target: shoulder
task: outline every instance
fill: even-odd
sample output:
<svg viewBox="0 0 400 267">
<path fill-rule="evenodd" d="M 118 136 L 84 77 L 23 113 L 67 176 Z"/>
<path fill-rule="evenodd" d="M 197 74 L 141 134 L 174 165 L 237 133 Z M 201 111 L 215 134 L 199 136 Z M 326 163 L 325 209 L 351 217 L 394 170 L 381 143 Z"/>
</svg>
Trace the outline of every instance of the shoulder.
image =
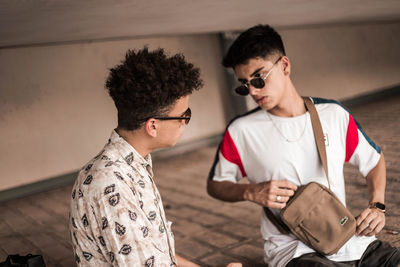
<svg viewBox="0 0 400 267">
<path fill-rule="evenodd" d="M 258 121 L 262 120 L 264 118 L 263 115 L 263 110 L 259 107 L 257 107 L 243 114 L 237 116 L 232 119 L 229 123 L 227 127 L 227 130 L 232 131 L 239 131 L 244 129 L 245 128 L 250 127 Z"/>
<path fill-rule="evenodd" d="M 343 104 L 336 100 L 313 97 L 312 98 L 312 99 L 319 114 L 321 116 L 326 118 L 327 117 L 341 118 L 347 120 L 349 116 L 350 112 Z"/>
<path fill-rule="evenodd" d="M 318 111 L 321 110 L 325 111 L 326 110 L 330 111 L 345 112 L 349 113 L 349 111 L 343 104 L 336 100 L 330 99 L 320 98 L 316 97 L 312 97 L 312 99 Z"/>
<path fill-rule="evenodd" d="M 126 164 L 122 158 L 114 157 L 104 152 L 99 154 L 82 168 L 79 173 L 73 189 L 79 190 L 84 195 L 86 200 L 91 199 L 99 199 L 100 197 L 113 192 L 117 188 L 127 186 L 123 179 L 127 179 L 126 175 L 125 166 Z"/>
</svg>

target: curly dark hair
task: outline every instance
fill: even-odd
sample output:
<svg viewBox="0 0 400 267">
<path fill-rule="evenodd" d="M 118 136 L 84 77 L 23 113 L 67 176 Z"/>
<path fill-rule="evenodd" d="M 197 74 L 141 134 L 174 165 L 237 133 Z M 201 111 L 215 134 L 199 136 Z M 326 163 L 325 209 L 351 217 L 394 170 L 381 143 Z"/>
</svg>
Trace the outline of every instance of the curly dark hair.
<svg viewBox="0 0 400 267">
<path fill-rule="evenodd" d="M 203 84 L 200 78 L 200 71 L 193 64 L 186 62 L 185 57 L 181 54 L 177 54 L 168 58 L 162 48 L 150 52 L 146 46 L 140 50 L 128 50 L 124 61 L 110 70 L 109 76 L 106 82 L 105 86 L 113 100 L 118 111 L 118 127 L 127 130 L 137 130 L 149 117 L 162 116 L 169 111 L 178 99 L 190 94 L 195 90 L 199 90 Z"/>
<path fill-rule="evenodd" d="M 282 56 L 286 55 L 284 46 L 281 37 L 273 28 L 268 25 L 263 25 L 259 24 L 251 28 L 240 34 L 230 47 L 227 53 L 222 62 L 224 67 L 234 67 L 240 64 L 246 64 L 249 60 L 253 58 L 260 57 L 265 59 L 266 57 L 274 54 L 278 54 Z"/>
</svg>

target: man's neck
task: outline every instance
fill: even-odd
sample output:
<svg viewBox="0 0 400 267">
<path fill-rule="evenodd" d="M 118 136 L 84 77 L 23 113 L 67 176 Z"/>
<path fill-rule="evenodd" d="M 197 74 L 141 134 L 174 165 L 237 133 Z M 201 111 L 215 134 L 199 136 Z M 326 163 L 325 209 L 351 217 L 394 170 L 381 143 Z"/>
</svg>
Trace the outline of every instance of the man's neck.
<svg viewBox="0 0 400 267">
<path fill-rule="evenodd" d="M 122 138 L 126 141 L 144 158 L 150 153 L 152 152 L 152 149 L 147 144 L 147 140 L 145 136 L 139 128 L 139 130 L 131 131 L 125 130 L 117 127 L 116 131 L 119 135 Z"/>
<path fill-rule="evenodd" d="M 276 116 L 283 117 L 294 117 L 299 116 L 307 112 L 304 104 L 304 100 L 302 98 L 298 93 L 292 83 L 290 89 L 289 87 L 286 94 L 282 96 L 282 98 L 278 104 L 273 109 L 269 110 L 270 113 Z"/>
</svg>

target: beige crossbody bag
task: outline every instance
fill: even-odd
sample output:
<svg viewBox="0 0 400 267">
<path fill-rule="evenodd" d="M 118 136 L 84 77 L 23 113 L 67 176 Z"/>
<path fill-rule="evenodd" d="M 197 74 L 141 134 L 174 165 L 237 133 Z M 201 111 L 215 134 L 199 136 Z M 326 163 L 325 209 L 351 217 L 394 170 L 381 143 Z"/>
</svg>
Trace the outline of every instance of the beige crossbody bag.
<svg viewBox="0 0 400 267">
<path fill-rule="evenodd" d="M 330 255 L 335 253 L 355 234 L 356 228 L 356 221 L 354 217 L 346 207 L 341 202 L 330 189 L 330 185 L 328 177 L 327 159 L 322 128 L 317 111 L 311 99 L 307 97 L 303 97 L 306 108 L 310 114 L 315 139 L 321 161 L 327 177 L 329 188 L 316 182 L 312 182 L 299 187 L 294 196 L 290 198 L 285 208 L 281 210 L 281 220 L 274 215 L 269 208 L 264 207 L 264 211 L 270 220 L 282 233 L 287 234 L 291 233 L 304 243 L 318 252 L 324 255 Z"/>
</svg>

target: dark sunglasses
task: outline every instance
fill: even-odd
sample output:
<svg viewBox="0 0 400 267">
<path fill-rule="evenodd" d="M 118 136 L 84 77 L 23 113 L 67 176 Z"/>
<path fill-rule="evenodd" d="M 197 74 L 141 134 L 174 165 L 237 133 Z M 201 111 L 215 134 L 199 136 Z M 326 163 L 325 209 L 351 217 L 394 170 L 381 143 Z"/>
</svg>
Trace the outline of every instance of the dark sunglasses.
<svg viewBox="0 0 400 267">
<path fill-rule="evenodd" d="M 182 115 L 181 117 L 152 117 L 152 118 L 160 120 L 184 120 L 186 125 L 188 124 L 191 118 L 191 110 L 189 107 Z"/>
<path fill-rule="evenodd" d="M 235 92 L 240 95 L 245 96 L 249 94 L 249 84 L 255 88 L 260 89 L 264 87 L 266 78 L 269 76 L 272 71 L 274 67 L 282 58 L 283 57 L 279 57 L 275 62 L 269 71 L 263 76 L 261 75 L 252 79 L 249 81 L 247 81 L 240 86 L 239 85 L 236 89 L 235 87 Z"/>
</svg>

